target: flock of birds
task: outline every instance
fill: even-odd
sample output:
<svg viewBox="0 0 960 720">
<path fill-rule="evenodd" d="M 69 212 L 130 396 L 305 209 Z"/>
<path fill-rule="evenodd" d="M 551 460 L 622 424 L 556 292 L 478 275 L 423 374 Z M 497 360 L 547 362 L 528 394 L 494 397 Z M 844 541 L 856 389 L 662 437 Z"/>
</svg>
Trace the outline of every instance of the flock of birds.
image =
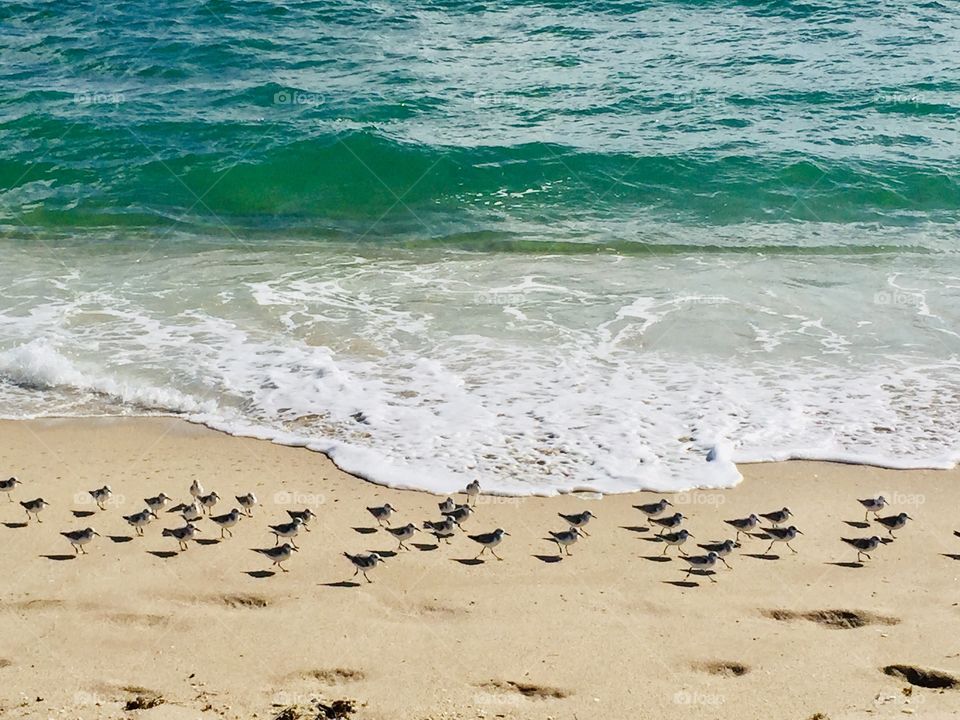
<svg viewBox="0 0 960 720">
<path fill-rule="evenodd" d="M 740 546 L 740 535 L 770 539 L 765 555 L 778 543 L 784 543 L 793 553 L 797 552 L 790 543 L 803 533 L 793 525 L 782 527 L 793 516 L 789 508 L 723 521 L 737 532 L 733 539 L 696 545 L 707 552 L 690 556 L 682 546 L 693 536 L 682 526 L 686 518 L 679 511 L 666 516 L 670 501 L 662 499 L 655 503 L 634 506 L 653 524 L 659 526 L 658 538 L 664 543 L 663 555 L 674 546 L 689 565 L 685 579 L 693 572 L 715 581 L 712 571 L 718 561 L 730 568 L 725 558 Z M 214 510 L 222 498 L 215 492 L 207 493 L 196 479 L 188 489 L 192 500 L 167 510 L 179 513 L 184 522 L 183 526 L 162 529 L 162 536 L 173 538 L 181 551 L 186 551 L 201 530 L 196 523 L 205 517 L 219 528 L 221 539 L 232 535 L 232 528 L 244 517 L 251 517 L 259 502 L 253 492 L 235 498 L 237 505 L 228 513 L 215 515 Z M 421 528 L 412 523 L 397 527 L 390 524 L 396 510 L 389 504 L 366 508 L 380 527 L 398 541 L 398 550 L 410 549 L 404 544 L 422 530 L 447 544 L 472 514 L 481 491 L 480 483 L 474 480 L 463 489 L 467 502 L 459 505 L 450 496 L 439 504 L 440 519 L 424 522 Z M 276 539 L 273 547 L 255 549 L 283 572 L 289 572 L 282 565 L 299 549 L 295 539 L 301 531 L 309 532 L 311 523 L 318 516 L 307 507 L 302 510 L 286 510 L 290 521 L 267 526 Z M 575 514 L 557 513 L 568 527 L 549 533 L 560 554 L 570 555 L 570 547 L 589 534 L 585 528 L 597 516 L 588 510 Z M 883 496 L 858 500 L 865 510 L 865 523 L 874 513 L 874 520 L 887 530 L 891 538 L 912 519 L 906 512 L 880 518 L 879 513 L 889 504 Z M 140 535 L 174 499 L 161 492 L 156 496 L 144 499 L 144 510 L 122 518 Z M 362 573 L 367 582 L 371 582 L 367 574 L 385 560 L 378 552 L 355 554 L 343 552 L 355 570 L 353 578 Z M 475 561 L 488 551 L 498 560 L 502 560 L 495 549 L 509 533 L 498 527 L 491 532 L 467 535 L 481 547 Z M 878 535 L 840 539 L 857 551 L 857 563 L 885 542 Z M 100 535 L 91 527 L 62 533 L 77 554 L 85 554 L 84 546 Z M 40 522 L 40 513 L 51 504 L 42 498 L 20 502 L 29 520 Z M 104 510 L 113 493 L 108 484 L 88 492 L 100 510 Z M 12 492 L 23 483 L 15 477 L 0 481 L 0 490 L 13 502 Z M 751 535 L 758 527 L 764 535 Z"/>
</svg>

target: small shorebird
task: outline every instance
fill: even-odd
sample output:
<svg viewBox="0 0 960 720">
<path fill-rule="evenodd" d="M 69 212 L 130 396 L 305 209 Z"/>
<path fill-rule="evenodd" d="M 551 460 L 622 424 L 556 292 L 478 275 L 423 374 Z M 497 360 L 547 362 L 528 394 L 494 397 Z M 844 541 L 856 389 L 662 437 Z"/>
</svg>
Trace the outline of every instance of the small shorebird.
<svg viewBox="0 0 960 720">
<path fill-rule="evenodd" d="M 198 480 L 194 480 L 191 484 L 189 491 L 192 497 L 196 499 L 204 494 L 204 490 L 202 486 Z"/>
<path fill-rule="evenodd" d="M 205 514 L 209 514 L 215 505 L 219 502 L 220 498 L 217 492 L 215 491 L 207 495 L 198 496 L 196 500 L 197 500 L 203 509 Z"/>
<path fill-rule="evenodd" d="M 661 526 L 662 528 L 659 534 L 662 535 L 665 530 L 674 530 L 678 529 L 686 518 L 679 512 L 671 516 L 664 518 L 651 518 L 651 522 L 655 523 Z"/>
<path fill-rule="evenodd" d="M 557 544 L 558 552 L 565 552 L 570 557 L 569 546 L 577 542 L 581 535 L 581 531 L 576 527 L 571 527 L 569 530 L 557 532 L 549 531 L 549 533 L 552 537 L 554 542 Z"/>
<path fill-rule="evenodd" d="M 767 513 L 761 513 L 759 516 L 769 521 L 774 527 L 778 527 L 789 519 L 792 515 L 791 511 L 786 506 L 780 510 Z"/>
<path fill-rule="evenodd" d="M 302 528 L 308 532 L 310 532 L 309 524 L 318 516 L 310 509 L 308 508 L 301 511 L 286 510 L 292 521 L 293 520 L 300 519 L 302 523 Z"/>
<path fill-rule="evenodd" d="M 253 550 L 267 557 L 272 560 L 274 566 L 279 567 L 283 573 L 290 572 L 281 565 L 290 559 L 293 552 L 300 549 L 288 543 L 285 543 L 276 547 L 263 549 L 257 548 Z"/>
<path fill-rule="evenodd" d="M 0 481 L 0 492 L 6 492 L 10 503 L 14 502 L 13 498 L 11 494 L 18 484 L 19 485 L 23 483 L 15 477 L 10 477 L 9 479 Z"/>
<path fill-rule="evenodd" d="M 237 502 L 247 516 L 252 517 L 252 510 L 257 504 L 257 497 L 251 492 L 241 496 L 234 496 Z"/>
<path fill-rule="evenodd" d="M 469 538 L 483 546 L 479 554 L 474 559 L 479 558 L 488 548 L 499 561 L 503 559 L 496 554 L 494 549 L 502 540 L 503 536 L 509 536 L 509 533 L 497 527 L 493 532 L 475 535 L 468 535 Z"/>
<path fill-rule="evenodd" d="M 203 517 L 202 506 L 196 500 L 182 508 L 181 515 L 186 522 L 195 522 Z"/>
<path fill-rule="evenodd" d="M 713 577 L 713 573 L 706 572 L 713 569 L 717 560 L 722 558 L 715 552 L 711 551 L 706 555 L 694 556 L 690 556 L 683 558 L 690 565 L 684 578 L 685 580 L 693 571 L 700 571 L 709 578 L 713 582 L 717 582 Z"/>
<path fill-rule="evenodd" d="M 452 511 L 456 506 L 455 502 L 452 497 L 447 497 L 444 501 L 438 504 L 439 509 L 441 513 Z"/>
<path fill-rule="evenodd" d="M 481 489 L 479 481 L 475 480 L 468 484 L 464 490 L 464 492 L 467 496 L 468 504 L 476 505 L 477 498 L 480 493 Z"/>
<path fill-rule="evenodd" d="M 452 510 L 444 513 L 442 513 L 446 516 L 454 520 L 454 521 L 458 526 L 468 518 L 472 514 L 476 511 L 471 506 L 467 505 L 459 505 Z"/>
<path fill-rule="evenodd" d="M 367 507 L 368 512 L 375 518 L 380 526 L 382 526 L 385 520 L 389 526 L 389 519 L 396 510 L 388 503 L 384 504 L 386 505 L 374 507 Z"/>
<path fill-rule="evenodd" d="M 842 541 L 855 548 L 858 553 L 856 561 L 860 563 L 861 555 L 865 555 L 868 559 L 872 559 L 869 553 L 874 551 L 881 543 L 881 539 L 877 536 L 873 536 L 868 538 L 841 538 Z"/>
<path fill-rule="evenodd" d="M 448 517 L 441 521 L 436 522 L 432 521 L 426 521 L 423 526 L 429 533 L 435 536 L 438 542 L 442 539 L 448 544 L 450 544 L 449 538 L 455 535 L 455 528 L 457 524 L 452 518 Z"/>
<path fill-rule="evenodd" d="M 229 534 L 232 538 L 232 533 L 231 528 L 237 524 L 241 518 L 242 514 L 239 509 L 235 508 L 229 513 L 217 516 L 211 516 L 210 519 L 213 523 L 220 527 L 221 531 L 221 540 L 225 537 L 224 533 Z"/>
<path fill-rule="evenodd" d="M 749 517 L 730 520 L 724 520 L 725 523 L 735 528 L 737 532 L 735 542 L 739 542 L 739 535 L 742 533 L 749 535 L 749 532 L 755 529 L 759 524 L 759 517 L 755 514 L 751 514 Z"/>
<path fill-rule="evenodd" d="M 736 546 L 734 540 L 727 539 L 721 543 L 712 543 L 698 544 L 699 547 L 711 553 L 715 553 L 717 557 L 728 569 L 732 569 L 724 558 L 732 552 Z"/>
<path fill-rule="evenodd" d="M 101 488 L 92 490 L 89 491 L 89 495 L 93 498 L 100 510 L 105 510 L 104 502 L 107 502 L 112 494 L 112 490 L 109 485 L 105 485 Z"/>
<path fill-rule="evenodd" d="M 344 552 L 344 556 L 348 559 L 355 568 L 353 577 L 362 572 L 368 583 L 372 582 L 367 575 L 367 572 L 372 571 L 380 563 L 384 562 L 383 558 L 375 552 L 367 554 L 360 554 L 354 555 Z"/>
<path fill-rule="evenodd" d="M 290 538 L 293 548 L 298 549 L 294 540 L 303 524 L 302 519 L 295 519 L 288 523 L 270 526 L 270 530 L 275 536 L 276 543 L 279 543 L 279 538 Z"/>
<path fill-rule="evenodd" d="M 634 506 L 634 508 L 640 510 L 646 517 L 651 519 L 657 517 L 663 513 L 667 507 L 673 505 L 666 499 L 662 499 L 656 503 L 639 505 Z"/>
<path fill-rule="evenodd" d="M 134 528 L 138 536 L 143 536 L 143 528 L 149 524 L 153 520 L 157 519 L 157 516 L 152 509 L 148 508 L 140 512 L 132 515 L 122 517 L 128 524 Z"/>
<path fill-rule="evenodd" d="M 771 549 L 776 542 L 784 542 L 794 553 L 798 552 L 789 544 L 791 540 L 795 539 L 796 535 L 803 533 L 794 526 L 786 528 L 779 528 L 775 527 L 769 528 L 763 528 L 763 531 L 771 537 L 771 542 L 764 554 L 769 553 Z"/>
<path fill-rule="evenodd" d="M 912 519 L 907 513 L 902 512 L 897 515 L 880 518 L 881 517 L 876 517 L 874 521 L 884 526 L 888 531 L 891 537 L 895 539 L 894 531 L 902 529 L 906 524 L 907 521 Z"/>
<path fill-rule="evenodd" d="M 679 532 L 660 535 L 660 537 L 665 544 L 662 554 L 665 555 L 670 546 L 676 546 L 682 555 L 688 555 L 681 546 L 685 543 L 687 539 L 694 537 L 686 530 L 682 528 Z"/>
<path fill-rule="evenodd" d="M 149 498 L 145 498 L 144 501 L 147 508 L 153 512 L 156 513 L 164 509 L 171 500 L 172 499 L 164 494 L 166 493 L 161 492 L 157 496 Z"/>
<path fill-rule="evenodd" d="M 201 532 L 199 528 L 188 522 L 187 524 L 182 527 L 172 529 L 168 528 L 163 529 L 162 536 L 167 537 L 172 537 L 176 539 L 181 550 L 185 552 L 188 548 L 188 541 L 194 540 L 195 533 Z"/>
<path fill-rule="evenodd" d="M 559 517 L 563 518 L 571 527 L 579 529 L 583 535 L 588 536 L 590 535 L 584 529 L 591 519 L 595 519 L 597 518 L 588 510 L 581 513 L 568 515 L 569 514 L 558 513 Z"/>
<path fill-rule="evenodd" d="M 48 502 L 41 498 L 38 498 L 30 501 L 21 501 L 20 504 L 25 510 L 29 521 L 31 513 L 35 517 L 38 523 L 43 523 L 40 519 L 39 514 L 42 510 L 50 505 Z"/>
<path fill-rule="evenodd" d="M 404 543 L 406 541 L 412 539 L 415 533 L 421 531 L 412 523 L 408 523 L 407 525 L 399 528 L 386 528 L 387 532 L 393 535 L 399 542 L 399 549 L 410 550 Z"/>
<path fill-rule="evenodd" d="M 859 499 L 858 502 L 866 509 L 864 521 L 867 521 L 871 512 L 875 514 L 879 513 L 883 508 L 889 504 L 882 495 L 875 498 Z"/>
<path fill-rule="evenodd" d="M 83 530 L 65 532 L 61 532 L 61 535 L 68 539 L 76 554 L 87 554 L 83 547 L 84 545 L 92 541 L 93 537 L 100 535 L 94 529 L 89 527 Z"/>
</svg>

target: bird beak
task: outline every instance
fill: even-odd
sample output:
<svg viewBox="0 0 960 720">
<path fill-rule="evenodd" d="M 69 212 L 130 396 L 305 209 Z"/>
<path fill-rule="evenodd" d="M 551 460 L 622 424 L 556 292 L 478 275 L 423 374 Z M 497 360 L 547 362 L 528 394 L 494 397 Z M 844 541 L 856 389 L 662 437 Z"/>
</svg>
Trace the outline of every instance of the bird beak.
<svg viewBox="0 0 960 720">
<path fill-rule="evenodd" d="M 912 521 L 914 519 L 911 516 L 907 515 L 906 518 Z"/>
<path fill-rule="evenodd" d="M 509 533 L 505 531 L 504 530 L 504 535 L 510 536 L 510 533 Z"/>
<path fill-rule="evenodd" d="M 802 531 L 796 530 L 797 534 L 805 534 Z"/>
<path fill-rule="evenodd" d="M 298 552 L 299 552 L 299 548 L 291 546 L 291 550 Z"/>
<path fill-rule="evenodd" d="M 97 532 L 95 530 L 93 534 L 99 537 L 103 537 Z"/>
</svg>

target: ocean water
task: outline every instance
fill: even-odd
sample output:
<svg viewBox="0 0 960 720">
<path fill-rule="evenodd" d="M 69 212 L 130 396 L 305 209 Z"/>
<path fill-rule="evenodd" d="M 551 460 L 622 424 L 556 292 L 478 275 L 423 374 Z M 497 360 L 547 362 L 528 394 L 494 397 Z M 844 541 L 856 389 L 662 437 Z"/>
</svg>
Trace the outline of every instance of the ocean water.
<svg viewBox="0 0 960 720">
<path fill-rule="evenodd" d="M 953 466 L 960 458 L 960 11 L 955 3 L 754 0 L 742 2 L 306 2 L 173 0 L 152 5 L 93 2 L 6 2 L 0 12 L 0 417 L 175 414 L 222 430 L 325 451 L 343 468 L 387 485 L 449 492 L 478 477 L 486 489 L 515 494 L 730 486 L 740 479 L 735 463 L 808 457 L 907 468 Z"/>
</svg>

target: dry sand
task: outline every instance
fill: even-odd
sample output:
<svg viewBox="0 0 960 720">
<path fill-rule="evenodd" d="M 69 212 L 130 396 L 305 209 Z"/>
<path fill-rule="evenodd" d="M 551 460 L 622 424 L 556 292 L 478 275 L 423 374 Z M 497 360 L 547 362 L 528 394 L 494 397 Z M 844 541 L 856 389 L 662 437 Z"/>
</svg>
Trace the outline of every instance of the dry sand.
<svg viewBox="0 0 960 720">
<path fill-rule="evenodd" d="M 730 536 L 721 520 L 789 505 L 804 535 L 777 559 L 758 558 L 768 543 L 752 538 L 714 576 L 681 583 L 686 566 L 672 549 L 666 562 L 634 504 L 655 500 L 656 494 L 538 499 L 481 498 L 477 514 L 464 525 L 470 533 L 504 527 L 513 534 L 498 549 L 504 560 L 465 565 L 479 549 L 463 535 L 434 550 L 430 537 L 417 537 L 418 548 L 398 553 L 373 575 L 374 583 L 345 584 L 353 572 L 341 552 L 397 549 L 387 534 L 357 531 L 375 525 L 363 507 L 388 501 L 399 509 L 398 523 L 436 518 L 436 496 L 381 488 L 344 474 L 321 454 L 221 434 L 171 418 L 104 420 L 54 420 L 0 423 L 0 473 L 18 475 L 25 483 L 13 496 L 19 500 L 42 496 L 52 503 L 38 525 L 0 496 L 0 716 L 17 718 L 274 718 L 286 707 L 351 700 L 358 718 L 401 720 L 409 718 L 811 718 L 955 717 L 960 711 L 960 689 L 929 689 L 882 671 L 895 664 L 960 677 L 959 472 L 904 472 L 806 462 L 745 466 L 743 484 L 731 491 L 690 493 L 673 497 L 700 542 Z M 160 530 L 178 523 L 166 513 L 138 539 L 122 519 L 159 490 L 183 499 L 194 477 L 223 496 L 222 513 L 231 508 L 233 495 L 254 490 L 263 505 L 225 541 L 193 546 L 183 554 Z M 850 566 L 856 554 L 838 539 L 868 532 L 844 523 L 864 519 L 856 498 L 882 492 L 917 519 L 861 567 Z M 320 516 L 283 573 L 264 574 L 270 563 L 249 549 L 274 544 L 266 526 L 285 519 L 285 508 L 311 506 Z M 559 561 L 545 531 L 564 527 L 556 514 L 590 508 L 598 517 L 571 556 Z M 78 559 L 59 532 L 88 525 L 102 533 Z M 83 492 L 108 482 L 117 494 L 105 512 L 86 502 Z M 124 704 L 138 696 L 163 700 L 154 708 L 125 713 Z M 201 522 L 208 542 L 220 535 L 210 521 Z"/>
</svg>

